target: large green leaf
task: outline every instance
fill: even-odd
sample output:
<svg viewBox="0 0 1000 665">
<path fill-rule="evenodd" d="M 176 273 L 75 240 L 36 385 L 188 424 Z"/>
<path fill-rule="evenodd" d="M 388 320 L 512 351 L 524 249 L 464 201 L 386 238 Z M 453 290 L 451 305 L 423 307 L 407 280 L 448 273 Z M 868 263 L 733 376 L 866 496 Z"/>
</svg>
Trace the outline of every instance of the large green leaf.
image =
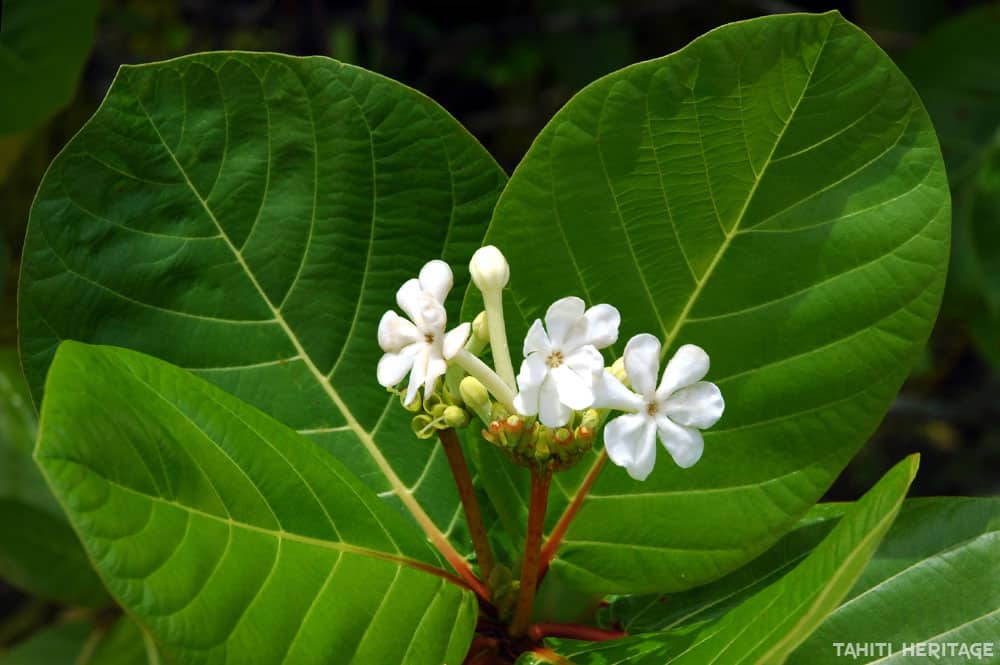
<svg viewBox="0 0 1000 665">
<path fill-rule="evenodd" d="M 48 375 L 36 458 L 115 598 L 154 635 L 168 656 L 182 663 L 348 663 L 397 662 L 434 664 L 460 661 L 470 641 L 477 610 L 476 597 L 441 567 L 445 564 L 412 523 L 381 502 L 341 464 L 312 443 L 253 407 L 167 363 L 129 350 L 67 342 L 61 345 Z"/>
<path fill-rule="evenodd" d="M 600 592 L 626 593 L 683 590 L 719 577 L 764 551 L 816 501 L 877 425 L 929 333 L 940 302 L 949 248 L 949 193 L 935 132 L 911 85 L 872 40 L 837 14 L 774 16 L 723 26 L 668 57 L 634 65 L 599 80 L 576 95 L 546 126 L 516 170 L 498 203 L 486 241 L 502 248 L 511 260 L 510 292 L 519 331 L 558 297 L 573 294 L 618 306 L 623 318 L 618 350 L 633 333 L 652 332 L 662 337 L 666 355 L 685 342 L 703 346 L 713 359 L 708 379 L 721 387 L 728 407 L 720 423 L 706 433 L 705 457 L 692 469 L 680 470 L 664 455 L 649 480 L 638 484 L 597 452 L 578 469 L 555 477 L 548 527 L 576 512 L 545 582 Z M 499 509 L 511 506 L 513 523 L 526 492 L 523 474 L 497 477 L 482 475 Z M 596 482 L 587 494 L 584 477 Z"/>
<path fill-rule="evenodd" d="M 717 621 L 698 623 L 669 632 L 642 635 L 600 645 L 577 645 L 569 642 L 556 649 L 578 665 L 595 665 L 618 661 L 632 665 L 701 665 L 708 663 L 780 665 L 796 647 L 803 642 L 851 589 L 898 513 L 918 466 L 918 457 L 912 456 L 895 467 L 859 501 L 846 509 L 843 517 L 824 540 L 793 570 L 780 580 L 757 593 Z"/>
<path fill-rule="evenodd" d="M 216 53 L 121 69 L 99 111 L 54 161 L 42 183 L 30 218 L 21 273 L 19 319 L 23 363 L 36 400 L 57 343 L 66 338 L 135 348 L 191 370 L 323 444 L 375 491 L 411 514 L 434 540 L 448 533 L 464 553 L 469 550 L 453 481 L 440 448 L 413 438 L 407 413 L 375 381 L 377 320 L 394 304 L 394 291 L 430 258 L 442 257 L 455 267 L 458 287 L 466 284 L 468 257 L 478 246 L 505 175 L 479 144 L 441 108 L 417 92 L 375 74 L 324 58 L 297 58 L 272 54 Z M 449 312 L 457 314 L 458 295 Z"/>
<path fill-rule="evenodd" d="M 55 500 L 31 456 L 37 433 L 37 420 L 19 364 L 16 351 L 12 348 L 0 349 L 0 526 L 0 578 L 32 594 L 66 603 L 98 606 L 107 604 L 109 599 L 61 508 Z"/>
<path fill-rule="evenodd" d="M 905 501 L 898 517 L 847 599 L 792 657 L 791 662 L 811 663 L 836 662 L 832 642 L 895 642 L 897 647 L 936 635 L 949 635 L 958 626 L 965 634 L 956 636 L 957 641 L 975 642 L 977 631 L 993 622 L 1000 599 L 1000 498 L 918 498 Z M 720 580 L 679 594 L 621 597 L 612 603 L 604 621 L 633 633 L 668 631 L 720 617 L 764 587 L 777 581 L 808 555 L 836 523 L 849 504 L 820 504 L 765 554 Z M 935 601 L 916 617 L 911 610 L 919 597 L 933 597 Z"/>
<path fill-rule="evenodd" d="M 827 536 L 841 516 L 848 504 L 819 504 L 765 553 L 726 576 L 710 583 L 679 593 L 615 597 L 601 617 L 602 624 L 619 628 L 633 634 L 667 631 L 721 617 L 753 595 L 778 580 L 793 569 Z"/>
<path fill-rule="evenodd" d="M 0 137 L 25 131 L 37 126 L 70 101 L 93 43 L 99 4 L 97 0 L 3 0 L 0 21 L 0 88 L 5 102 L 0 110 Z M 5 158 L 0 150 L 0 172 Z"/>
<path fill-rule="evenodd" d="M 798 665 L 816 665 L 843 662 L 832 645 L 836 642 L 861 644 L 891 641 L 895 654 L 884 658 L 874 655 L 852 659 L 856 663 L 881 663 L 885 665 L 915 662 L 921 657 L 903 653 L 903 644 L 934 643 L 994 643 L 994 657 L 974 660 L 981 663 L 1000 663 L 1000 651 L 996 650 L 997 628 L 1000 624 L 1000 498 L 938 498 L 909 500 L 880 548 L 844 603 L 833 612 L 807 641 L 798 648 L 788 662 Z M 953 656 L 939 662 L 973 662 L 968 658 Z"/>
</svg>

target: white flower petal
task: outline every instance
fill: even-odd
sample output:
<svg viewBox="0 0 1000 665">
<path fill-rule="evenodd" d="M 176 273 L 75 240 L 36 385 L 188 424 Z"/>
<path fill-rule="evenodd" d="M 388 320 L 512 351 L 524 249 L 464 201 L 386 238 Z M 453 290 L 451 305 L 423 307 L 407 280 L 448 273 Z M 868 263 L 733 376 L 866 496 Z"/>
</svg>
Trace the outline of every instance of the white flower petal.
<svg viewBox="0 0 1000 665">
<path fill-rule="evenodd" d="M 668 363 L 664 371 L 662 379 L 657 391 L 658 399 L 664 399 L 680 388 L 690 385 L 704 378 L 709 369 L 709 355 L 701 348 L 692 344 L 687 344 L 680 347 Z"/>
<path fill-rule="evenodd" d="M 703 437 L 697 429 L 681 426 L 673 422 L 667 417 L 661 414 L 656 417 L 656 426 L 661 442 L 679 467 L 688 469 L 701 459 L 704 447 Z"/>
<path fill-rule="evenodd" d="M 390 310 L 383 315 L 378 326 L 378 342 L 382 350 L 387 353 L 394 353 L 419 340 L 419 332 L 412 322 L 400 316 L 395 312 Z"/>
<path fill-rule="evenodd" d="M 437 380 L 446 373 L 447 368 L 447 364 L 445 360 L 436 354 L 429 353 L 428 358 L 426 374 L 424 381 L 424 396 L 426 397 L 433 394 Z"/>
<path fill-rule="evenodd" d="M 570 408 L 563 404 L 560 398 L 556 380 L 549 374 L 542 383 L 538 399 L 538 409 L 539 419 L 546 427 L 560 427 L 568 423 L 572 412 Z"/>
<path fill-rule="evenodd" d="M 425 264 L 419 273 L 419 283 L 422 289 L 433 297 L 439 304 L 443 304 L 446 297 L 453 285 L 453 276 L 452 271 L 448 264 L 443 261 L 435 259 Z"/>
<path fill-rule="evenodd" d="M 399 384 L 413 366 L 414 358 L 420 346 L 415 344 L 404 349 L 400 352 L 389 352 L 382 356 L 377 365 L 377 377 L 379 384 L 385 387 L 391 387 Z"/>
<path fill-rule="evenodd" d="M 444 337 L 442 345 L 442 352 L 444 360 L 449 360 L 455 356 L 464 346 L 470 334 L 471 326 L 470 322 L 464 322 L 452 330 L 447 333 Z"/>
<path fill-rule="evenodd" d="M 624 353 L 624 363 L 628 378 L 636 392 L 644 396 L 650 396 L 655 389 L 659 365 L 659 357 L 661 345 L 658 339 L 650 334 L 640 334 L 631 338 L 627 344 Z"/>
<path fill-rule="evenodd" d="M 422 292 L 419 297 L 419 317 L 414 321 L 423 332 L 430 333 L 436 336 L 443 334 L 446 326 L 447 316 L 445 309 L 430 293 Z"/>
<path fill-rule="evenodd" d="M 396 294 L 396 302 L 400 309 L 415 323 L 419 326 L 421 319 L 421 312 L 422 300 L 421 296 L 423 292 L 418 279 L 414 278 L 406 281 L 398 290 Z"/>
<path fill-rule="evenodd" d="M 523 350 L 523 355 L 526 357 L 533 353 L 542 353 L 547 355 L 551 349 L 551 344 L 540 319 L 536 319 L 529 329 L 524 341 Z"/>
<path fill-rule="evenodd" d="M 642 481 L 648 477 L 654 465 L 656 456 L 655 440 L 656 430 L 654 421 L 645 414 L 627 414 L 611 420 L 606 426 L 604 431 L 605 449 L 612 462 L 625 468 L 632 478 Z"/>
<path fill-rule="evenodd" d="M 416 345 L 420 347 L 414 358 L 413 365 L 410 375 L 410 378 L 404 403 L 406 405 L 411 404 L 416 396 L 418 390 L 424 382 L 427 373 L 430 351 L 429 345 Z"/>
<path fill-rule="evenodd" d="M 681 426 L 702 429 L 712 427 L 722 416 L 724 409 L 724 401 L 720 390 L 714 383 L 699 381 L 675 392 L 662 402 L 660 410 L 674 422 Z"/>
<path fill-rule="evenodd" d="M 583 316 L 587 322 L 587 343 L 594 345 L 598 349 L 602 349 L 615 343 L 618 338 L 621 316 L 616 308 L 607 304 L 598 304 L 588 309 Z"/>
<path fill-rule="evenodd" d="M 577 297 L 567 297 L 556 301 L 548 308 L 545 317 L 545 325 L 551 345 L 556 348 L 562 348 L 572 328 L 579 318 L 583 317 L 585 306 L 584 301 Z"/>
<path fill-rule="evenodd" d="M 582 410 L 588 408 L 593 404 L 594 396 L 591 386 L 592 380 L 592 373 L 588 372 L 585 377 L 572 370 L 564 364 L 551 370 L 549 374 L 549 381 L 555 381 L 560 402 L 574 410 Z"/>
<path fill-rule="evenodd" d="M 588 384 L 592 385 L 596 375 L 604 369 L 604 358 L 596 348 L 591 345 L 586 345 L 575 350 L 564 359 L 564 364 L 575 372 L 586 378 Z"/>
<path fill-rule="evenodd" d="M 535 353 L 523 360 L 517 379 L 518 386 L 520 391 L 515 397 L 513 406 L 521 415 L 537 415 L 539 408 L 539 396 L 542 383 L 546 379 L 548 369 L 545 363 L 545 358 L 540 354 Z"/>
<path fill-rule="evenodd" d="M 620 381 L 608 371 L 604 371 L 598 375 L 593 389 L 595 397 L 593 407 L 598 408 L 605 408 L 626 411 L 640 411 L 644 405 L 643 398 L 630 390 Z"/>
</svg>

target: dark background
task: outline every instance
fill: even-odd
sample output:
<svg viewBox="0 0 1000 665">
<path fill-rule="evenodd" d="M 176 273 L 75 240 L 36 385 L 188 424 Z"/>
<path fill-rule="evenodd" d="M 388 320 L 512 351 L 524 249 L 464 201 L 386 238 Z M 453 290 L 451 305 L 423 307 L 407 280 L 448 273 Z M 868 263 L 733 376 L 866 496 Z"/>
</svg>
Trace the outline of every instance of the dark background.
<svg viewBox="0 0 1000 665">
<path fill-rule="evenodd" d="M 702 33 L 727 22 L 779 12 L 838 10 L 864 28 L 894 57 L 901 58 L 942 23 L 983 2 L 961 1 L 859 0 L 847 3 L 765 0 L 698 2 L 691 0 L 584 0 L 516 0 L 485 2 L 409 2 L 382 0 L 331 3 L 318 0 L 120 0 L 103 2 L 96 42 L 74 101 L 34 135 L 9 180 L 0 187 L 0 221 L 11 256 L 0 315 L 0 344 L 12 344 L 16 338 L 14 311 L 17 259 L 31 198 L 47 163 L 98 106 L 119 64 L 146 62 L 198 51 L 223 49 L 266 50 L 304 55 L 321 54 L 369 68 L 413 86 L 438 101 L 462 122 L 510 173 L 546 121 L 575 92 L 595 78 L 639 60 L 658 57 L 678 49 Z M 1000 491 L 1000 380 L 996 369 L 968 335 L 963 308 L 946 308 L 924 356 L 872 441 L 862 450 L 827 495 L 828 500 L 855 500 L 904 455 L 919 451 L 924 459 L 910 495 L 986 495 Z M 0 616 L 15 600 L 0 584 Z"/>
</svg>

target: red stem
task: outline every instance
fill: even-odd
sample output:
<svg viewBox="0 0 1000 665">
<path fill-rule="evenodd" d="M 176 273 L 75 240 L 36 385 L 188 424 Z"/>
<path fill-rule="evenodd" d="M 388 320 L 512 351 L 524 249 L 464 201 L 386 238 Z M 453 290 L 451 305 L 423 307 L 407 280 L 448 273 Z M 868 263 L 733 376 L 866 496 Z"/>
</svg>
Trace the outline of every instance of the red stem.
<svg viewBox="0 0 1000 665">
<path fill-rule="evenodd" d="M 494 559 L 470 473 L 459 441 L 454 429 L 438 430 L 438 435 L 445 452 L 462 502 L 467 523 L 470 531 L 470 535 L 477 558 L 482 578 L 486 580 L 490 579 L 494 566 Z M 488 593 L 484 598 L 488 600 Z"/>
<path fill-rule="evenodd" d="M 628 637 L 628 633 L 620 630 L 611 630 L 576 624 L 546 623 L 537 623 L 528 628 L 528 635 L 534 640 L 539 641 L 546 637 L 564 638 L 585 641 L 598 642 L 614 640 Z"/>
<path fill-rule="evenodd" d="M 551 477 L 551 470 L 531 467 L 531 492 L 524 558 L 522 564 L 518 602 L 510 627 L 510 636 L 519 637 L 525 633 L 533 611 L 538 578 L 544 522 L 548 499 L 548 493 Z"/>
<path fill-rule="evenodd" d="M 563 513 L 542 549 L 539 575 L 539 579 L 544 578 L 550 564 L 555 557 L 562 540 L 567 530 L 600 473 L 606 460 L 606 453 L 602 451 L 581 484 L 572 500 Z"/>
</svg>

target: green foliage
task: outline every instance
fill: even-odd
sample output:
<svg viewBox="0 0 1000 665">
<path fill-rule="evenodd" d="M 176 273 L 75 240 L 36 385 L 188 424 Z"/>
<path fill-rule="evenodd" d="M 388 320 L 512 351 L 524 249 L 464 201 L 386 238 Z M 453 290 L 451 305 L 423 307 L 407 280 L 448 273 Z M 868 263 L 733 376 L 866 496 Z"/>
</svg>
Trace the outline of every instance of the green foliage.
<svg viewBox="0 0 1000 665">
<path fill-rule="evenodd" d="M 45 598 L 72 604 L 99 606 L 108 604 L 109 600 L 86 555 L 31 456 L 37 431 L 37 421 L 14 349 L 1 349 L 0 354 L 0 525 L 0 577 L 28 592 Z"/>
<path fill-rule="evenodd" d="M 919 353 L 936 315 L 948 254 L 949 194 L 934 131 L 917 95 L 892 62 L 867 36 L 835 14 L 765 18 L 721 27 L 672 55 L 614 72 L 581 91 L 543 130 L 501 196 L 486 240 L 510 254 L 512 302 L 523 316 L 522 331 L 555 298 L 572 293 L 592 302 L 613 302 L 623 313 L 619 350 L 632 334 L 651 330 L 664 338 L 667 355 L 688 341 L 704 347 L 713 359 L 709 377 L 726 396 L 726 414 L 705 436 L 706 456 L 690 471 L 662 465 L 641 485 L 597 455 L 588 466 L 556 478 L 549 526 L 578 495 L 585 473 L 600 473 L 572 523 L 547 581 L 601 593 L 677 592 L 716 578 L 761 553 L 810 508 L 875 428 Z M 481 472 L 499 510 L 517 511 L 526 496 L 526 479 Z"/>
<path fill-rule="evenodd" d="M 757 593 L 719 620 L 656 634 L 636 636 L 604 645 L 567 646 L 564 653 L 579 665 L 597 665 L 627 656 L 627 662 L 637 665 L 672 665 L 699 664 L 717 660 L 735 665 L 745 664 L 766 665 L 783 662 L 797 645 L 801 644 L 849 591 L 895 518 L 918 467 L 917 457 L 911 457 L 898 465 L 858 502 L 846 509 L 844 515 L 826 538 L 793 570 L 777 582 Z"/>
<path fill-rule="evenodd" d="M 900 600 L 882 628 L 900 627 L 920 585 L 973 594 L 977 603 L 929 615 L 909 633 L 921 640 L 960 626 L 974 637 L 989 618 L 990 587 L 968 590 L 972 567 L 995 558 L 995 504 L 916 504 L 867 566 L 900 508 L 917 465 L 910 457 L 857 503 L 810 509 L 880 421 L 926 339 L 941 300 L 949 247 L 950 198 L 937 136 L 911 84 L 872 40 L 837 14 L 776 16 L 721 27 L 672 55 L 626 67 L 587 86 L 550 121 L 510 179 L 459 124 L 430 99 L 387 78 L 328 59 L 234 52 L 202 54 L 120 70 L 99 110 L 52 164 L 38 191 L 25 243 L 18 303 L 22 362 L 42 423 L 34 454 L 58 501 L 58 507 L 25 460 L 35 426 L 25 396 L 0 453 L 13 460 L 0 482 L 27 494 L 67 538 L 66 560 L 83 557 L 61 506 L 113 599 L 140 623 L 119 622 L 106 653 L 140 663 L 158 648 L 175 663 L 459 663 L 466 656 L 481 607 L 514 657 L 531 645 L 502 636 L 505 616 L 473 593 L 473 549 L 443 447 L 413 438 L 409 414 L 375 380 L 378 322 L 399 286 L 432 257 L 453 265 L 457 292 L 447 303 L 450 325 L 478 314 L 482 301 L 468 285 L 468 259 L 482 243 L 497 244 L 509 257 L 508 319 L 515 348 L 529 324 L 556 298 L 573 295 L 618 306 L 624 320 L 613 358 L 634 333 L 653 332 L 667 355 L 689 341 L 707 349 L 727 406 L 697 466 L 681 471 L 666 457 L 641 485 L 605 460 L 600 443 L 578 468 L 554 476 L 545 532 L 558 547 L 535 608 L 535 620 L 579 619 L 607 594 L 652 594 L 616 599 L 609 616 L 640 635 L 607 645 L 550 642 L 581 665 L 602 662 L 780 662 L 823 657 L 809 636 L 864 630 L 871 598 Z M 521 558 L 528 507 L 526 474 L 481 440 L 469 450 L 487 499 L 485 532 L 504 545 L 494 581 L 509 597 Z M 42 548 L 21 535 L 22 551 L 0 538 L 0 566 Z M 59 626 L 77 651 L 94 635 Z"/>
<path fill-rule="evenodd" d="M 476 599 L 442 568 L 442 561 L 411 524 L 381 501 L 331 456 L 267 415 L 180 369 L 130 350 L 63 343 L 48 374 L 36 458 L 116 599 L 151 630 L 168 654 L 184 662 L 266 662 L 325 663 L 335 652 L 343 663 L 390 662 L 426 663 L 459 662 L 475 622 Z"/>
<path fill-rule="evenodd" d="M 98 0 L 4 0 L 0 20 L 0 87 L 5 101 L 0 111 L 0 183 L 4 180 L 27 139 L 26 132 L 38 126 L 70 101 L 93 43 L 98 7 Z"/>
<path fill-rule="evenodd" d="M 951 264 L 945 314 L 958 319 L 966 325 L 985 356 L 1000 368 L 1000 156 L 1000 82 L 994 72 L 1000 52 L 1000 7 L 991 3 L 967 12 L 941 25 L 903 58 L 902 65 L 925 101 L 939 135 L 954 195 L 954 260 Z"/>
<path fill-rule="evenodd" d="M 448 533 L 458 547 L 465 547 L 463 524 L 454 529 L 459 504 L 443 454 L 413 441 L 408 416 L 372 378 L 380 352 L 374 330 L 399 285 L 433 255 L 458 266 L 458 284 L 466 283 L 465 265 L 480 241 L 504 175 L 480 145 L 437 105 L 411 89 L 371 73 L 323 58 L 296 58 L 266 54 L 200 54 L 159 64 L 122 68 L 99 111 L 53 163 L 39 190 L 25 243 L 19 306 L 22 359 L 36 401 L 58 340 L 77 339 L 129 347 L 164 358 L 207 379 L 307 435 L 332 452 L 372 488 L 435 534 Z"/>
<path fill-rule="evenodd" d="M 0 665 L 121 665 L 161 665 L 160 653 L 149 637 L 130 619 L 122 617 L 108 625 L 96 625 L 80 619 L 57 624 L 40 632 L 0 657 Z"/>
</svg>

